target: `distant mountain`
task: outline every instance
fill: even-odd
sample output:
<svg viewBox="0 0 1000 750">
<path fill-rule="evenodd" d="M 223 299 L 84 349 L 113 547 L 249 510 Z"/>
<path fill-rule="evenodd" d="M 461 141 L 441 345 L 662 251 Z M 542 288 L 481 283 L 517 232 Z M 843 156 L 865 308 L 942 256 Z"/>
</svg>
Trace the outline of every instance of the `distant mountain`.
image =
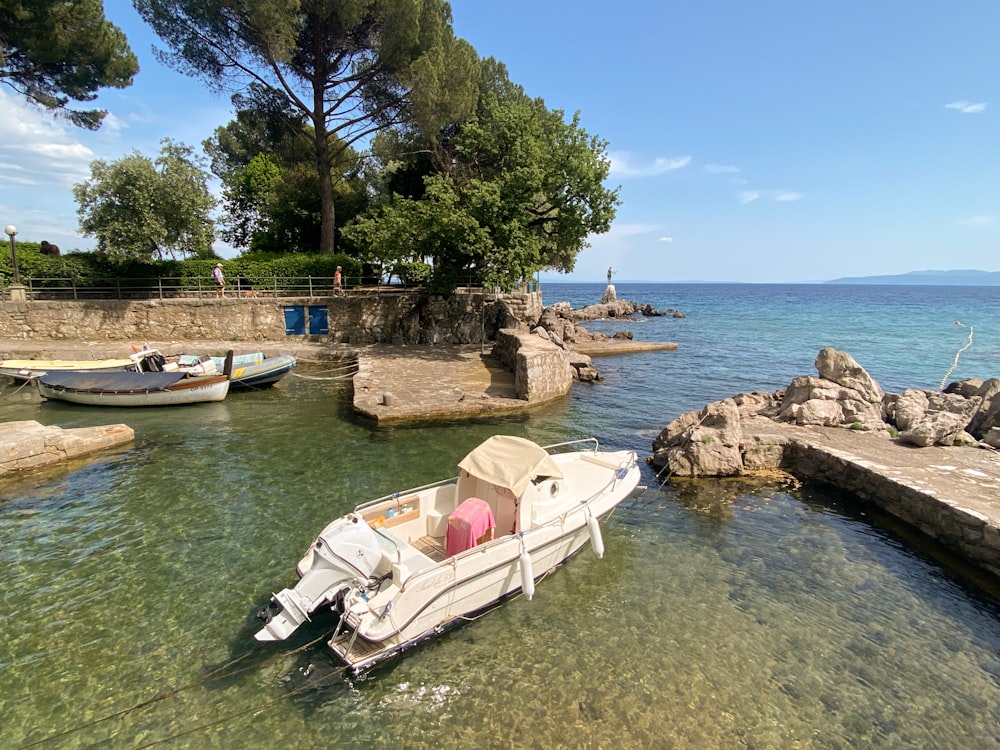
<svg viewBox="0 0 1000 750">
<path fill-rule="evenodd" d="M 895 285 L 943 285 L 966 286 L 1000 286 L 1000 272 L 989 272 L 978 270 L 925 270 L 896 275 L 886 275 L 859 277 L 846 277 L 822 282 L 828 284 L 872 284 Z"/>
</svg>

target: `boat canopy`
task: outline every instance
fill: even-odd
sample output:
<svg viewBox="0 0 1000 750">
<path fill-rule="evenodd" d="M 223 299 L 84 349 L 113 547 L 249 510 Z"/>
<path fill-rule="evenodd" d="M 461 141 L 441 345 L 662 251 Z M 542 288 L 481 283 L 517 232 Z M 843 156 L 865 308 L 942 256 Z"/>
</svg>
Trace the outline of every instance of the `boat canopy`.
<svg viewBox="0 0 1000 750">
<path fill-rule="evenodd" d="M 458 466 L 477 478 L 512 490 L 515 496 L 520 497 L 531 481 L 539 477 L 563 478 L 562 472 L 548 452 L 532 441 L 515 436 L 497 435 L 486 440 L 459 462 Z"/>
</svg>

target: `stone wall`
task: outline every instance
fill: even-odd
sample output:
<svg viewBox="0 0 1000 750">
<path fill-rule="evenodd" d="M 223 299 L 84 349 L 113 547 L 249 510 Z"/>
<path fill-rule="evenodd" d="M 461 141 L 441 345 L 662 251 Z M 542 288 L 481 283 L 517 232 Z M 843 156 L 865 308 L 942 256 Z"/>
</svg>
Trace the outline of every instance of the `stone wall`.
<svg viewBox="0 0 1000 750">
<path fill-rule="evenodd" d="M 853 494 L 914 527 L 971 562 L 1000 577 L 1000 529 L 984 515 L 974 510 L 935 496 L 922 483 L 908 482 L 901 471 L 888 476 L 875 465 L 867 465 L 834 452 L 792 440 L 785 446 L 779 463 L 782 468 L 815 481 L 819 481 Z"/>
<path fill-rule="evenodd" d="M 338 344 L 422 344 L 426 345 L 482 343 L 491 338 L 490 322 L 497 319 L 496 307 L 503 306 L 519 315 L 541 310 L 541 293 L 517 293 L 496 299 L 478 294 L 428 295 L 415 291 L 314 298 L 242 298 L 202 299 L 58 301 L 5 302 L 0 310 L 0 338 L 42 340 L 91 341 L 183 340 L 266 341 L 286 340 L 284 309 L 287 305 L 325 306 L 328 311 L 329 335 L 308 338 Z"/>
<path fill-rule="evenodd" d="M 533 334 L 513 329 L 501 329 L 497 334 L 492 353 L 506 368 L 515 374 L 515 396 L 531 403 L 552 399 L 567 394 L 572 386 L 574 371 L 567 352 L 550 341 Z"/>
</svg>

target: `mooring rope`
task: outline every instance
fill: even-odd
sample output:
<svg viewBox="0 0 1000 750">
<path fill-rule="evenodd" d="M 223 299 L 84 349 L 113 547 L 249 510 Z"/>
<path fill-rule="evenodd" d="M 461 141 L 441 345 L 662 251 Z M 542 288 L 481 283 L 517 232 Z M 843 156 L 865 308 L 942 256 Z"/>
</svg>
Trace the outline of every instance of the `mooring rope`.
<svg viewBox="0 0 1000 750">
<path fill-rule="evenodd" d="M 358 371 L 353 372 L 350 372 L 340 375 L 324 377 L 304 375 L 299 373 L 290 373 L 291 375 L 302 379 L 318 381 L 338 381 L 347 380 L 353 377 Z"/>
<path fill-rule="evenodd" d="M 6 398 L 10 398 L 16 395 L 26 386 L 33 385 L 33 380 L 26 380 L 11 393 L 4 397 Z"/>
<path fill-rule="evenodd" d="M 968 342 L 960 349 L 956 353 L 952 366 L 943 377 L 939 386 L 939 390 L 943 390 L 948 379 L 957 367 L 961 353 L 968 349 L 973 343 L 974 326 L 969 326 Z M 966 327 L 959 320 L 955 320 L 955 324 L 962 327 Z"/>
<path fill-rule="evenodd" d="M 180 687 L 165 691 L 134 705 L 21 746 L 20 750 L 36 747 L 55 741 L 113 719 L 122 718 L 136 711 L 143 709 L 206 683 L 224 671 L 265 648 L 267 646 L 261 646 L 249 650 L 212 670 L 204 676 Z M 330 631 L 301 646 L 290 651 L 274 654 L 261 662 L 245 666 L 238 669 L 225 672 L 221 677 L 231 677 L 251 669 L 257 669 L 278 658 L 287 658 L 312 646 L 330 635 Z M 146 747 L 191 733 L 186 731 L 172 737 L 141 746 Z M 344 670 L 340 669 L 323 677 L 333 676 Z M 217 722 L 212 722 L 196 729 L 211 726 Z M 265 706 L 276 701 L 269 701 Z"/>
</svg>

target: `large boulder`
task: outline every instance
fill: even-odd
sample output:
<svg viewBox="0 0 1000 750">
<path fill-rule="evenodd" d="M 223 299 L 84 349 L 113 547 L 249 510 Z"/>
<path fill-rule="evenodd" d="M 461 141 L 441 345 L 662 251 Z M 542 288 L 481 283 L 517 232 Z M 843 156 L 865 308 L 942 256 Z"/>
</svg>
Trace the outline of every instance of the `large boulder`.
<svg viewBox="0 0 1000 750">
<path fill-rule="evenodd" d="M 899 439 L 923 447 L 934 445 L 949 446 L 975 443 L 975 439 L 965 430 L 982 402 L 979 397 L 966 398 L 958 394 L 927 390 L 907 389 L 897 398 L 894 405 L 895 424 L 899 431 Z"/>
<path fill-rule="evenodd" d="M 853 358 L 850 354 L 835 349 L 831 347 L 824 347 L 820 351 L 815 361 L 815 366 L 819 374 L 820 378 L 831 381 L 851 390 L 858 392 L 863 400 L 872 403 L 881 403 L 883 392 L 878 384 Z"/>
<path fill-rule="evenodd" d="M 992 378 L 983 382 L 973 395 L 980 399 L 980 405 L 973 416 L 967 429 L 970 434 L 981 439 L 995 427 L 1000 427 L 1000 380 Z"/>
<path fill-rule="evenodd" d="M 743 461 L 741 453 L 743 435 L 739 408 L 732 397 L 708 404 L 701 412 L 689 412 L 668 424 L 653 443 L 654 453 L 650 460 L 653 465 L 667 469 L 670 474 L 678 476 L 732 476 L 741 474 L 743 470 Z"/>
<path fill-rule="evenodd" d="M 779 409 L 778 420 L 803 425 L 810 425 L 861 428 L 867 430 L 882 430 L 885 426 L 882 416 L 882 391 L 875 383 L 875 389 L 867 387 L 862 391 L 822 377 L 801 376 L 794 379 L 785 390 Z M 857 379 L 848 382 L 862 382 Z M 877 392 L 878 398 L 873 400 Z"/>
</svg>

